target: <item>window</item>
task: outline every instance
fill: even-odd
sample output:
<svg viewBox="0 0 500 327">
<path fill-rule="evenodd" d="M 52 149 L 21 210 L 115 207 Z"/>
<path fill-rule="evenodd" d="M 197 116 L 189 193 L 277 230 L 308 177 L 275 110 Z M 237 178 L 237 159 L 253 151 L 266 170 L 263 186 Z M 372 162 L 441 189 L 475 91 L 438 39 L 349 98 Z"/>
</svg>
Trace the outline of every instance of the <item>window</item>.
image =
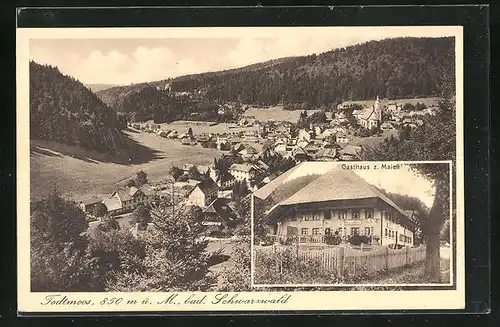
<svg viewBox="0 0 500 327">
<path fill-rule="evenodd" d="M 347 211 L 345 210 L 341 210 L 338 215 L 339 219 L 346 219 L 347 215 Z"/>
<path fill-rule="evenodd" d="M 360 210 L 358 209 L 354 210 L 352 210 L 352 219 L 359 219 L 360 217 Z"/>
<path fill-rule="evenodd" d="M 373 218 L 374 214 L 374 210 L 373 208 L 369 208 L 365 210 L 365 218 Z"/>
<path fill-rule="evenodd" d="M 302 228 L 301 231 L 301 235 L 308 235 L 308 228 Z"/>
<path fill-rule="evenodd" d="M 309 221 L 310 220 L 310 216 L 306 214 L 303 214 L 303 220 L 305 221 Z"/>
<path fill-rule="evenodd" d="M 389 229 L 385 228 L 385 237 L 389 236 L 388 235 L 388 230 Z"/>
<path fill-rule="evenodd" d="M 313 220 L 319 221 L 321 217 L 321 215 L 318 211 L 317 213 L 313 213 L 312 216 L 313 216 Z"/>
<path fill-rule="evenodd" d="M 352 227 L 351 230 L 351 235 L 359 235 L 359 228 L 357 227 Z"/>
<path fill-rule="evenodd" d="M 319 235 L 319 228 L 313 228 L 312 230 L 312 234 L 315 235 Z"/>
<path fill-rule="evenodd" d="M 365 235 L 369 236 L 371 234 L 371 230 L 370 227 L 365 227 Z"/>
<path fill-rule="evenodd" d="M 330 220 L 331 218 L 331 212 L 329 211 L 325 211 L 324 214 L 324 219 L 326 220 Z"/>
<path fill-rule="evenodd" d="M 325 235 L 330 235 L 331 233 L 331 229 L 329 228 L 325 228 L 325 232 L 324 230 Z"/>
<path fill-rule="evenodd" d="M 338 233 L 341 235 L 343 235 L 343 228 L 341 227 L 339 228 L 338 229 Z"/>
</svg>

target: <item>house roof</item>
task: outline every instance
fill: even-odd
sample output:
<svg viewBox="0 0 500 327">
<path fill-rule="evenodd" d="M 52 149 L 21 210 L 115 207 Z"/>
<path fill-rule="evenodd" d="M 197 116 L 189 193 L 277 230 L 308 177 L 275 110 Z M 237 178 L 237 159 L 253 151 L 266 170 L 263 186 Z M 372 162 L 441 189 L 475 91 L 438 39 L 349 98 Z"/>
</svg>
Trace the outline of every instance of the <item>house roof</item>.
<svg viewBox="0 0 500 327">
<path fill-rule="evenodd" d="M 93 197 L 80 201 L 85 205 L 90 205 L 102 202 L 102 199 L 94 196 Z"/>
<path fill-rule="evenodd" d="M 392 207 L 405 217 L 409 216 L 395 203 L 391 199 L 367 182 L 353 171 L 335 167 L 328 172 L 314 180 L 292 195 L 279 203 L 275 207 L 301 204 L 322 202 L 342 200 L 362 199 L 371 198 L 378 198 Z"/>
<path fill-rule="evenodd" d="M 141 186 L 140 185 L 139 190 L 147 196 L 149 196 L 154 195 L 154 191 L 152 187 L 150 185 L 146 184 L 145 184 Z"/>
<path fill-rule="evenodd" d="M 111 197 L 104 199 L 103 202 L 107 208 L 108 212 L 109 211 L 117 210 L 122 208 L 122 204 L 121 204 L 120 200 L 114 197 Z"/>
<path fill-rule="evenodd" d="M 237 216 L 234 209 L 234 206 L 231 206 L 231 200 L 226 198 L 217 198 L 208 205 L 203 211 L 205 213 L 212 213 L 217 214 L 219 218 L 225 221 L 231 220 L 235 218 Z"/>
<path fill-rule="evenodd" d="M 292 155 L 294 156 L 300 154 L 307 155 L 306 151 L 301 147 L 297 147 L 292 151 Z"/>
<path fill-rule="evenodd" d="M 316 153 L 316 157 L 318 158 L 323 157 L 333 158 L 336 157 L 337 152 L 336 148 L 323 148 Z"/>
<path fill-rule="evenodd" d="M 247 154 L 258 154 L 258 151 L 253 147 L 249 145 L 244 145 L 244 149 L 243 149 L 239 152 L 246 150 Z"/>
<path fill-rule="evenodd" d="M 246 164 L 232 164 L 229 169 L 230 170 L 234 170 L 246 172 L 250 172 L 251 170 L 255 169 L 252 165 Z"/>
<path fill-rule="evenodd" d="M 360 118 L 364 120 L 376 120 L 379 118 L 375 117 L 375 109 L 373 108 L 367 108 L 365 109 L 362 110 L 364 111 L 360 114 Z"/>
<path fill-rule="evenodd" d="M 347 146 L 340 150 L 339 152 L 342 154 L 353 155 L 357 155 L 361 149 L 362 148 L 358 146 L 348 145 Z"/>
<path fill-rule="evenodd" d="M 201 191 L 205 194 L 209 193 L 218 189 L 218 185 L 210 178 L 208 178 L 203 181 L 197 184 L 196 187 L 199 187 Z"/>
<path fill-rule="evenodd" d="M 135 195 L 139 190 L 139 189 L 133 186 L 132 187 L 131 186 L 129 190 L 129 194 L 131 197 L 135 196 Z"/>
<path fill-rule="evenodd" d="M 132 199 L 132 197 L 129 193 L 130 191 L 126 189 L 120 189 L 116 191 L 111 195 L 113 196 L 116 194 L 122 202 L 123 201 L 128 201 Z"/>
</svg>

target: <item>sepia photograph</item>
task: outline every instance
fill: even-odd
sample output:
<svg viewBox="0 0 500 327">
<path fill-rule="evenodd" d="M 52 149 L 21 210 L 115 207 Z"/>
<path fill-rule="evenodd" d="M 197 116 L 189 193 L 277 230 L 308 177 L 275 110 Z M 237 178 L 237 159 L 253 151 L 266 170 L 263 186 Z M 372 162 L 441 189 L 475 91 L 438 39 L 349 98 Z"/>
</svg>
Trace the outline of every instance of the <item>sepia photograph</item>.
<svg viewBox="0 0 500 327">
<path fill-rule="evenodd" d="M 461 183 L 462 138 L 461 67 L 461 27 L 359 27 L 52 29 L 18 29 L 18 158 L 18 209 L 19 246 L 20 288 L 32 309 L 49 310 L 52 302 L 44 293 L 71 294 L 73 298 L 129 294 L 151 298 L 169 291 L 179 295 L 178 310 L 188 310 L 199 301 L 198 310 L 217 310 L 226 297 L 200 300 L 209 294 L 225 294 L 234 301 L 230 292 L 259 296 L 276 296 L 272 292 L 312 293 L 322 287 L 376 285 L 391 287 L 422 285 L 447 286 L 449 290 L 457 290 L 457 264 L 462 264 L 463 241 L 462 195 L 454 183 Z M 126 307 L 151 311 L 163 302 L 157 301 L 146 307 Z M 299 297 L 292 297 L 293 306 L 301 302 Z"/>
<path fill-rule="evenodd" d="M 401 163 L 385 162 L 381 163 L 359 162 L 352 164 L 333 162 L 303 162 L 253 193 L 254 203 L 253 219 L 254 241 L 254 284 L 274 285 L 287 284 L 303 286 L 346 284 L 393 284 L 406 285 L 435 283 L 450 284 L 450 266 L 451 245 L 450 222 L 451 214 L 450 163 Z"/>
</svg>

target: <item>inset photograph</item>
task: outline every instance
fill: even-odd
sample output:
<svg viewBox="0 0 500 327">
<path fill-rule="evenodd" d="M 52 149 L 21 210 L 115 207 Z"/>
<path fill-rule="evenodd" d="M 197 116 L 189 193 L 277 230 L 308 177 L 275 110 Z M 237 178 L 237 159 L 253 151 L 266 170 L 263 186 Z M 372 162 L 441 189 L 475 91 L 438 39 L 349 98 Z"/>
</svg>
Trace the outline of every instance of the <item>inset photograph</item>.
<svg viewBox="0 0 500 327">
<path fill-rule="evenodd" d="M 451 189 L 451 164 L 447 162 L 414 163 L 410 162 L 302 162 L 253 193 L 253 208 L 252 217 L 253 237 L 252 286 L 317 286 L 340 285 L 450 285 L 452 280 Z"/>
</svg>

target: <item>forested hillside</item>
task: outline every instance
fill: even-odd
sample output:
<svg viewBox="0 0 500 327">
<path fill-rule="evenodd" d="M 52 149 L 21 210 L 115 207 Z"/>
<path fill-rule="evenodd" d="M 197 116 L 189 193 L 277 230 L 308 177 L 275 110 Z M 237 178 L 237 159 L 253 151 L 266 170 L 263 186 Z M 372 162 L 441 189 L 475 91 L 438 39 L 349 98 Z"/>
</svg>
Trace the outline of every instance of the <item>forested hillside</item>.
<svg viewBox="0 0 500 327">
<path fill-rule="evenodd" d="M 296 108 L 307 109 L 329 108 L 340 101 L 351 100 L 373 99 L 377 96 L 394 99 L 399 98 L 426 97 L 440 95 L 443 85 L 454 83 L 454 38 L 398 38 L 375 41 L 330 51 L 317 55 L 287 58 L 231 70 L 184 76 L 169 80 L 172 92 L 188 92 L 201 95 L 208 100 L 218 100 L 260 105 L 273 105 L 284 102 L 286 108 L 292 109 Z M 99 92 L 99 96 L 109 105 L 118 110 L 122 102 L 129 96 L 145 88 L 145 83 L 118 88 L 113 88 Z M 165 85 L 166 80 L 148 84 L 155 87 Z"/>
<path fill-rule="evenodd" d="M 217 114 L 219 106 L 213 102 L 207 101 L 202 98 L 194 98 L 187 96 L 174 96 L 169 92 L 163 90 L 159 90 L 152 86 L 147 86 L 137 92 L 129 94 L 117 105 L 116 110 L 121 113 L 125 114 L 130 121 L 144 121 L 152 119 L 157 123 L 170 122 L 176 120 L 199 120 L 218 121 L 221 117 Z"/>
<path fill-rule="evenodd" d="M 104 104 L 97 96 L 72 77 L 64 75 L 55 67 L 30 62 L 30 137 L 34 139 L 50 140 L 73 145 L 78 145 L 88 149 L 92 149 L 107 153 L 114 153 L 127 147 L 126 137 L 120 131 L 126 127 L 125 116 L 116 114 L 113 109 Z"/>
</svg>

